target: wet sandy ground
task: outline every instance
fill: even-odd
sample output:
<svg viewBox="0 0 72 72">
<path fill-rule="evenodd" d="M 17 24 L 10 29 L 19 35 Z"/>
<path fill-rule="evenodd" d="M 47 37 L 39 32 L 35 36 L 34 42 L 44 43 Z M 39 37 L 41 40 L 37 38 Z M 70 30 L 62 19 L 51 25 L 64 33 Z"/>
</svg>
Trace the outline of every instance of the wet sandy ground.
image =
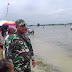
<svg viewBox="0 0 72 72">
<path fill-rule="evenodd" d="M 56 67 L 58 67 L 58 69 L 62 72 L 72 72 L 72 58 L 70 57 L 68 57 L 67 53 L 65 52 L 67 51 L 65 51 L 61 48 L 58 46 L 53 45 L 55 44 L 49 44 L 43 41 L 42 39 L 33 37 L 32 36 L 31 41 L 33 46 L 34 52 L 34 53 L 42 58 L 44 63 L 50 64 Z M 54 72 L 55 72 L 55 71 L 54 70 Z"/>
</svg>

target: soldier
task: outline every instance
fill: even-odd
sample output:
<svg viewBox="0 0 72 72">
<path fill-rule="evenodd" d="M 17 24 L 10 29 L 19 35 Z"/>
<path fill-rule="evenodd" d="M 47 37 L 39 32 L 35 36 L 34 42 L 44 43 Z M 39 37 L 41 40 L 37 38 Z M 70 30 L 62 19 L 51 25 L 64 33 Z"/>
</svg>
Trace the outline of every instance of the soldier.
<svg viewBox="0 0 72 72">
<path fill-rule="evenodd" d="M 32 64 L 34 68 L 35 66 L 34 55 L 31 43 L 29 37 L 25 35 L 26 28 L 26 24 L 24 20 L 20 19 L 15 22 L 16 24 L 17 33 L 11 36 L 9 36 L 9 38 L 5 41 L 7 41 L 6 48 L 7 48 L 6 55 L 6 59 L 13 62 L 14 66 L 14 71 L 17 72 L 31 72 L 30 63 L 30 58 L 32 60 Z"/>
</svg>

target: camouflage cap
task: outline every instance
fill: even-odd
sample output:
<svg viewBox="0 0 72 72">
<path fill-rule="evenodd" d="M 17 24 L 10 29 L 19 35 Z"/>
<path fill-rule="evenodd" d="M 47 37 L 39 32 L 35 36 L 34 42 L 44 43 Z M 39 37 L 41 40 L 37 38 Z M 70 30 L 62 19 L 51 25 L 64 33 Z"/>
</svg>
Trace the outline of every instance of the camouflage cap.
<svg viewBox="0 0 72 72">
<path fill-rule="evenodd" d="M 25 21 L 21 19 L 20 19 L 15 22 L 17 26 L 18 25 L 19 26 L 26 25 Z"/>
</svg>

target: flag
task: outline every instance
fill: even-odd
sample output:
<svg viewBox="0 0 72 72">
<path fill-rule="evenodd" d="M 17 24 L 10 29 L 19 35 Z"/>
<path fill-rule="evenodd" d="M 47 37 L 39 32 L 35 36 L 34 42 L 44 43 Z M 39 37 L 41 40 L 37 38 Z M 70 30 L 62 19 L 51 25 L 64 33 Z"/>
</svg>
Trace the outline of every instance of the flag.
<svg viewBox="0 0 72 72">
<path fill-rule="evenodd" d="M 8 5 L 10 5 L 9 2 Z"/>
</svg>

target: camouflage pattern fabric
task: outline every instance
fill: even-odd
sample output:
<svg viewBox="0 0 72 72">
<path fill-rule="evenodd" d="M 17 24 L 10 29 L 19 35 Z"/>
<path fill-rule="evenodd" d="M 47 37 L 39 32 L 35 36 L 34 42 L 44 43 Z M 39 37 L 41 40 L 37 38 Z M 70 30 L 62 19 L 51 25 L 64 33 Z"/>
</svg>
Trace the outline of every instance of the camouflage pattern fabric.
<svg viewBox="0 0 72 72">
<path fill-rule="evenodd" d="M 13 35 L 8 37 L 8 39 L 6 41 L 6 59 L 13 62 L 14 66 L 14 72 L 31 72 L 30 63 L 30 59 L 33 60 L 34 60 L 34 56 L 32 46 L 30 40 L 28 36 L 23 35 L 23 39 L 24 37 L 30 44 L 30 46 L 27 46 L 27 43 L 21 38 L 16 34 Z"/>
<path fill-rule="evenodd" d="M 23 26 L 21 25 L 26 25 L 25 21 L 21 19 L 17 20 L 16 23 L 15 21 L 16 25 Z"/>
</svg>

